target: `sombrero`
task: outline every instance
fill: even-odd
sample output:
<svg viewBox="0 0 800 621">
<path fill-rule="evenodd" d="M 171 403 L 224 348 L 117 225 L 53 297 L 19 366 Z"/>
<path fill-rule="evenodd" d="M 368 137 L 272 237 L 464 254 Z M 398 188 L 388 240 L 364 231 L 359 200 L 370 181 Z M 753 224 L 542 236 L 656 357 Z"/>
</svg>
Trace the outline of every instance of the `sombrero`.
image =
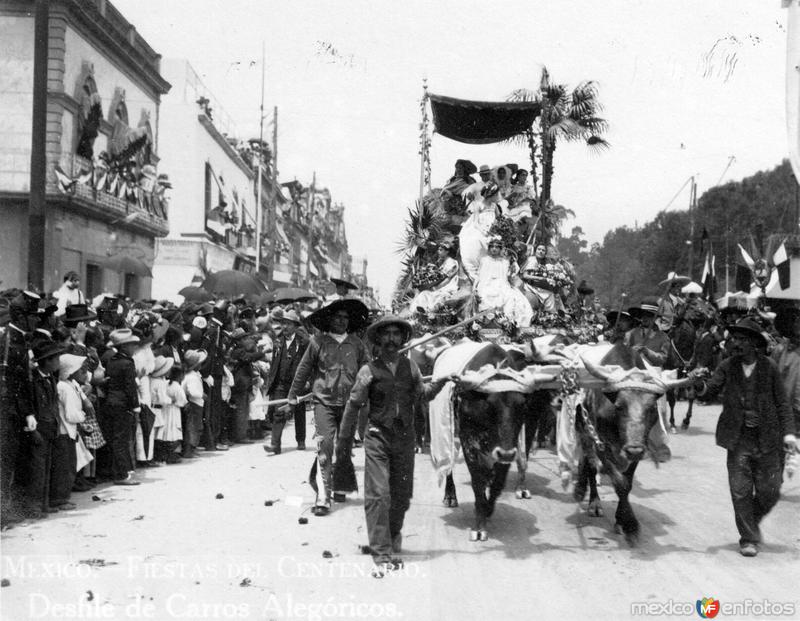
<svg viewBox="0 0 800 621">
<path fill-rule="evenodd" d="M 667 278 L 659 282 L 659 286 L 663 286 L 669 284 L 677 283 L 686 284 L 692 281 L 689 276 L 680 275 L 673 271 L 668 273 Z"/>
<path fill-rule="evenodd" d="M 363 329 L 368 323 L 369 312 L 367 306 L 359 300 L 352 298 L 345 298 L 334 301 L 311 314 L 308 318 L 308 322 L 314 327 L 324 332 L 329 330 L 329 321 L 332 315 L 341 310 L 345 310 L 349 316 L 347 332 L 354 332 Z"/>
</svg>

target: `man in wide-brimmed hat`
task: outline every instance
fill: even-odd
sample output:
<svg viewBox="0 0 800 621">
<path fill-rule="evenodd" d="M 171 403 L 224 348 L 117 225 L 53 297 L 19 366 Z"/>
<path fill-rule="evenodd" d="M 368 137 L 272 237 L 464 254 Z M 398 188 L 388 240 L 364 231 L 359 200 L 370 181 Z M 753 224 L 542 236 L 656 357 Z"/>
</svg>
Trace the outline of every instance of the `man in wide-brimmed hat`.
<svg viewBox="0 0 800 621">
<path fill-rule="evenodd" d="M 330 281 L 336 286 L 335 294 L 329 298 L 329 302 L 338 299 L 344 299 L 352 296 L 351 291 L 358 290 L 358 286 L 353 283 L 343 279 L 335 278 L 330 278 Z"/>
<path fill-rule="evenodd" d="M 778 501 L 782 476 L 784 450 L 796 450 L 795 428 L 791 407 L 776 364 L 761 352 L 766 345 L 766 339 L 761 328 L 753 319 L 746 317 L 728 328 L 733 341 L 732 355 L 721 362 L 698 394 L 706 398 L 722 397 L 723 406 L 716 430 L 716 444 L 727 450 L 727 464 L 729 484 L 737 528 L 739 532 L 740 554 L 749 557 L 756 556 L 762 540 L 759 525 L 762 520 Z"/>
<path fill-rule="evenodd" d="M 340 429 L 336 447 L 337 464 L 348 461 L 359 409 L 369 402 L 369 424 L 364 442 L 365 454 L 364 496 L 369 544 L 376 566 L 373 575 L 380 578 L 386 570 L 399 568 L 402 562 L 393 556 L 401 551 L 403 522 L 412 495 L 415 445 L 414 404 L 421 397 L 431 399 L 439 392 L 445 381 L 426 387 L 416 363 L 398 352 L 410 338 L 413 329 L 407 321 L 397 316 L 386 316 L 373 323 L 367 330 L 367 339 L 379 348 L 378 358 L 362 366 L 349 396 Z"/>
<path fill-rule="evenodd" d="M 298 331 L 302 321 L 294 309 L 290 309 L 281 315 L 282 332 L 274 339 L 272 362 L 269 373 L 268 386 L 269 400 L 283 399 L 287 397 L 300 362 L 308 346 L 309 340 L 303 333 Z M 295 436 L 298 450 L 305 450 L 306 428 L 305 403 L 299 403 L 291 408 L 280 408 L 273 412 L 270 446 L 264 444 L 264 450 L 272 454 L 280 454 L 282 434 L 286 422 L 294 416 Z"/>
<path fill-rule="evenodd" d="M 691 282 L 691 277 L 680 275 L 673 271 L 668 273 L 667 278 L 660 282 L 659 286 L 665 288 L 666 294 L 658 300 L 659 304 L 659 316 L 656 322 L 662 331 L 667 332 L 672 328 L 679 306 L 685 306 L 686 302 L 682 294 L 681 290 L 683 286 Z"/>
<path fill-rule="evenodd" d="M 605 316 L 610 329 L 609 332 L 608 341 L 614 343 L 624 341 L 627 333 L 637 325 L 638 321 L 627 311 L 622 310 L 618 311 L 609 311 Z"/>
<path fill-rule="evenodd" d="M 136 369 L 133 356 L 141 341 L 129 328 L 116 329 L 110 333 L 108 346 L 115 351 L 106 364 L 106 396 L 103 420 L 104 421 L 103 434 L 109 442 L 111 457 L 111 474 L 115 483 L 121 485 L 137 485 L 141 483 L 133 477 L 135 466 L 134 462 L 137 415 L 141 412 L 136 379 Z"/>
<path fill-rule="evenodd" d="M 298 395 L 303 394 L 307 384 L 311 382 L 314 405 L 315 424 L 318 446 L 317 472 L 320 480 L 315 483 L 318 491 L 314 511 L 315 515 L 325 515 L 330 512 L 333 495 L 333 475 L 332 462 L 334 447 L 334 439 L 340 425 L 345 405 L 358 371 L 369 358 L 366 346 L 353 332 L 365 326 L 368 316 L 368 309 L 361 301 L 353 299 L 336 300 L 308 317 L 308 322 L 319 329 L 323 334 L 312 337 L 299 365 L 288 394 L 289 406 L 298 405 Z"/>
</svg>

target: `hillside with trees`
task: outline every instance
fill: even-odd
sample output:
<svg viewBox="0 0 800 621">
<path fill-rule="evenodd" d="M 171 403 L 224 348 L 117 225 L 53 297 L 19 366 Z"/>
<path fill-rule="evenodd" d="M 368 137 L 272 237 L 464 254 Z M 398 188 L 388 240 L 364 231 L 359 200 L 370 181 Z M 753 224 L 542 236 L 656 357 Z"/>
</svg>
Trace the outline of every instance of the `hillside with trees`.
<svg viewBox="0 0 800 621">
<path fill-rule="evenodd" d="M 784 161 L 771 171 L 763 171 L 741 180 L 714 187 L 702 194 L 697 202 L 693 237 L 689 210 L 662 211 L 651 221 L 637 228 L 625 226 L 608 231 L 601 243 L 589 245 L 580 226 L 574 227 L 570 234 L 560 238 L 558 246 L 560 253 L 574 263 L 579 280 L 584 279 L 593 287 L 602 304 L 607 307 L 618 307 L 622 292 L 627 293 L 630 304 L 646 295 L 661 294 L 657 284 L 672 270 L 685 274 L 689 270 L 694 280 L 699 281 L 709 241 L 716 257 L 717 289 L 720 295 L 726 291 L 726 263 L 729 271 L 729 290 L 733 290 L 737 243 L 754 252 L 768 252 L 768 237 L 775 234 L 796 234 L 800 207 L 800 193 L 788 161 Z M 689 239 L 694 247 L 690 271 L 689 264 Z M 704 230 L 709 238 L 703 239 Z"/>
</svg>

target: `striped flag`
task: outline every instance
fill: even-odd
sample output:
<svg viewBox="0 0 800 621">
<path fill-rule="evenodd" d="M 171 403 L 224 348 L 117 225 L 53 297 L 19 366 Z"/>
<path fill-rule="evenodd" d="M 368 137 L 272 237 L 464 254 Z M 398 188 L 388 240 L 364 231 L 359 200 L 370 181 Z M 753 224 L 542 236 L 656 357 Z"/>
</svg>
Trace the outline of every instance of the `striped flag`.
<svg viewBox="0 0 800 621">
<path fill-rule="evenodd" d="M 749 292 L 753 281 L 753 276 L 752 271 L 755 264 L 754 260 L 742 246 L 741 244 L 737 244 L 738 251 L 737 255 L 736 274 L 735 282 L 737 290 Z"/>
<path fill-rule="evenodd" d="M 790 263 L 784 241 L 780 245 L 773 256 L 773 264 L 777 270 L 781 290 L 789 289 L 790 283 Z"/>
<path fill-rule="evenodd" d="M 713 300 L 715 297 L 716 288 L 715 271 L 715 257 L 710 246 L 706 254 L 701 280 L 703 288 L 703 294 L 707 300 Z"/>
</svg>

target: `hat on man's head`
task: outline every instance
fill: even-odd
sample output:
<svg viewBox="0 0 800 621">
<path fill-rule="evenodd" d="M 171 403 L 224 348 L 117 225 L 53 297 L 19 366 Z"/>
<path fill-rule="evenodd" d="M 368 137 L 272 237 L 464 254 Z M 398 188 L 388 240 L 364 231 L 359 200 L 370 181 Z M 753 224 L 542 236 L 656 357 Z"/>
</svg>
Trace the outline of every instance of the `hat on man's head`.
<svg viewBox="0 0 800 621">
<path fill-rule="evenodd" d="M 643 298 L 639 306 L 635 306 L 628 309 L 628 313 L 635 318 L 639 319 L 645 316 L 650 316 L 655 317 L 659 315 L 660 309 L 660 303 L 658 298 L 653 296 Z"/>
<path fill-rule="evenodd" d="M 173 367 L 175 362 L 174 357 L 156 356 L 154 369 L 151 374 L 151 377 L 155 378 L 159 378 L 168 374 Z"/>
<path fill-rule="evenodd" d="M 109 336 L 108 347 L 118 347 L 127 344 L 140 342 L 140 338 L 134 335 L 131 329 L 125 328 L 117 329 L 112 331 Z"/>
<path fill-rule="evenodd" d="M 491 174 L 492 170 L 488 165 L 484 164 L 482 164 L 479 169 L 478 172 L 480 174 Z"/>
<path fill-rule="evenodd" d="M 237 341 L 241 340 L 250 336 L 255 336 L 255 334 L 251 333 L 244 329 L 239 327 L 233 330 L 230 337 L 232 341 Z"/>
<path fill-rule="evenodd" d="M 462 165 L 465 174 L 469 175 L 473 174 L 477 172 L 477 168 L 474 163 L 468 160 L 464 159 L 459 159 L 455 161 L 455 166 Z"/>
<path fill-rule="evenodd" d="M 734 335 L 738 335 L 753 339 L 760 343 L 762 347 L 767 345 L 767 339 L 764 334 L 763 330 L 759 324 L 749 317 L 746 317 L 737 321 L 735 325 L 729 325 L 727 328 L 730 333 Z"/>
<path fill-rule="evenodd" d="M 386 315 L 373 323 L 367 328 L 366 335 L 368 339 L 374 343 L 377 342 L 377 338 L 380 331 L 391 325 L 395 325 L 399 327 L 403 333 L 403 343 L 407 342 L 410 338 L 412 333 L 412 326 L 407 320 L 395 315 Z"/>
<path fill-rule="evenodd" d="M 88 305 L 81 303 L 79 304 L 72 304 L 66 307 L 64 316 L 63 317 L 64 324 L 69 327 L 74 327 L 78 323 L 96 319 L 96 315 L 88 310 Z"/>
<path fill-rule="evenodd" d="M 363 302 L 354 298 L 344 298 L 335 301 L 309 315 L 308 322 L 314 327 L 324 332 L 329 330 L 330 319 L 338 312 L 343 311 L 348 312 L 348 325 L 347 332 L 354 332 L 359 330 L 366 326 L 368 321 L 369 310 Z"/>
<path fill-rule="evenodd" d="M 65 350 L 57 344 L 50 340 L 43 339 L 35 344 L 33 347 L 33 357 L 36 362 L 40 362 L 46 359 L 63 354 Z"/>
<path fill-rule="evenodd" d="M 39 302 L 41 298 L 38 294 L 28 291 L 23 291 L 11 300 L 9 304 L 9 310 L 12 320 L 25 315 L 37 314 Z"/>
<path fill-rule="evenodd" d="M 243 319 L 255 317 L 255 310 L 249 306 L 245 306 L 239 313 L 239 317 Z"/>
<path fill-rule="evenodd" d="M 633 323 L 637 323 L 637 321 L 629 312 L 623 311 L 609 311 L 605 316 L 608 323 L 613 326 L 617 324 L 619 319 L 627 319 Z"/>
<path fill-rule="evenodd" d="M 206 317 L 214 314 L 214 309 L 211 304 L 206 302 L 206 303 L 201 304 L 196 314 L 202 316 Z"/>
<path fill-rule="evenodd" d="M 192 326 L 201 330 L 203 330 L 207 328 L 208 323 L 205 317 L 198 315 L 192 321 Z"/>
<path fill-rule="evenodd" d="M 65 353 L 60 355 L 59 360 L 59 379 L 66 380 L 73 374 L 80 369 L 81 369 L 84 363 L 87 359 L 87 357 Z"/>
<path fill-rule="evenodd" d="M 301 322 L 300 316 L 294 309 L 290 309 L 290 310 L 284 313 L 283 314 L 281 321 L 285 321 L 294 323 L 300 326 Z"/>
<path fill-rule="evenodd" d="M 201 365 L 208 357 L 208 353 L 202 349 L 196 350 L 188 350 L 184 353 L 183 358 L 184 368 L 187 372 L 195 369 Z"/>
<path fill-rule="evenodd" d="M 684 285 L 691 282 L 691 278 L 687 276 L 680 275 L 673 271 L 670 271 L 667 276 L 667 278 L 659 282 L 659 286 L 678 284 Z"/>
<path fill-rule="evenodd" d="M 334 278 L 330 278 L 330 280 L 334 285 L 344 287 L 349 290 L 357 290 L 358 286 L 353 283 L 343 279 Z"/>
</svg>

